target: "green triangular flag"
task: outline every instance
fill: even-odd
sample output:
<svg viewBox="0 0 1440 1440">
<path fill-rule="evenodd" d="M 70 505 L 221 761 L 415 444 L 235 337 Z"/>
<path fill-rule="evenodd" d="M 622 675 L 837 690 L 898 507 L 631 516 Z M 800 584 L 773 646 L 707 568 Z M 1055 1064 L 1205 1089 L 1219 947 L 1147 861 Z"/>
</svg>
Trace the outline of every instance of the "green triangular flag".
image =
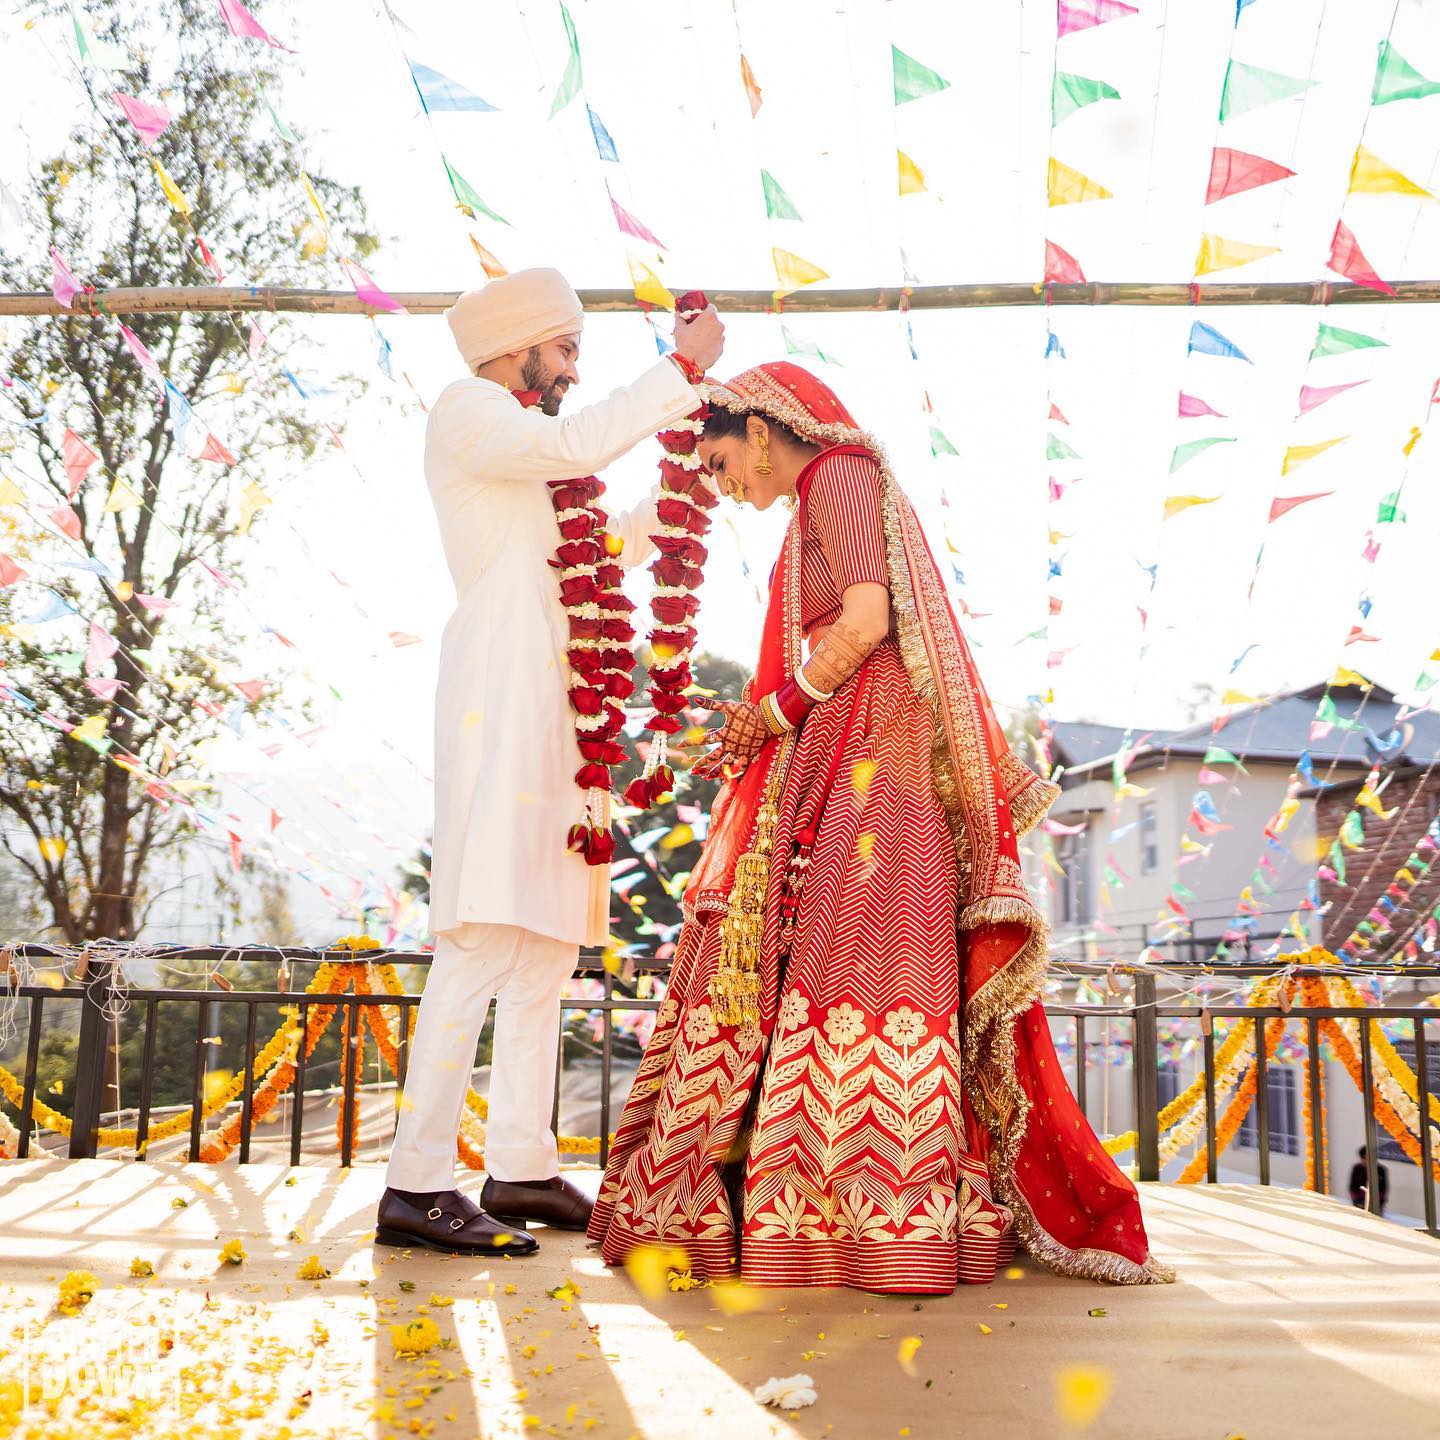
<svg viewBox="0 0 1440 1440">
<path fill-rule="evenodd" d="M 1330 866 L 1337 876 L 1338 881 L 1342 884 L 1346 883 L 1346 864 L 1341 845 L 1338 840 L 1333 843 L 1327 858 Z"/>
<path fill-rule="evenodd" d="M 1314 81 L 1295 77 L 1245 64 L 1232 59 L 1228 64 L 1219 113 L 1221 122 L 1265 105 L 1303 92 L 1313 85 Z"/>
<path fill-rule="evenodd" d="M 781 330 L 788 354 L 812 357 L 829 364 L 842 365 L 841 361 L 825 352 L 813 342 L 797 337 L 782 323 Z"/>
<path fill-rule="evenodd" d="M 1347 814 L 1339 832 L 1341 839 L 1353 848 L 1362 848 L 1365 838 L 1362 818 L 1358 810 L 1352 810 Z"/>
<path fill-rule="evenodd" d="M 1432 676 L 1426 672 L 1422 671 L 1413 688 L 1418 692 L 1423 692 L 1433 688 L 1440 680 L 1440 676 Z"/>
<path fill-rule="evenodd" d="M 1208 437 L 1182 443 L 1175 447 L 1170 465 L 1170 474 L 1174 473 L 1209 448 L 1217 444 L 1234 442 L 1235 437 Z"/>
<path fill-rule="evenodd" d="M 566 68 L 549 114 L 551 119 L 570 103 L 582 87 L 583 76 L 578 38 L 573 21 L 562 0 L 560 8 L 571 52 Z"/>
<path fill-rule="evenodd" d="M 451 166 L 448 160 L 441 155 L 458 206 L 474 219 L 477 211 L 502 224 L 510 223 L 488 207 L 471 185 Z"/>
<path fill-rule="evenodd" d="M 932 425 L 929 429 L 930 442 L 933 456 L 948 455 L 958 456 L 958 452 L 943 431 Z"/>
<path fill-rule="evenodd" d="M 81 672 L 85 654 L 81 651 L 70 651 L 50 654 L 46 658 L 52 661 L 60 673 L 71 676 L 78 676 Z"/>
<path fill-rule="evenodd" d="M 1176 883 L 1171 890 L 1171 894 L 1178 899 L 1190 900 L 1194 900 L 1198 898 L 1195 892 L 1188 887 L 1180 883 Z"/>
<path fill-rule="evenodd" d="M 922 98 L 930 94 L 949 88 L 949 83 L 938 74 L 892 45 L 894 80 L 894 102 L 898 105 Z"/>
<path fill-rule="evenodd" d="M 1398 508 L 1400 492 L 1396 490 L 1386 495 L 1380 502 L 1376 523 L 1405 523 L 1407 519 L 1406 514 Z"/>
<path fill-rule="evenodd" d="M 1388 342 L 1360 333 L 1320 323 L 1318 327 L 1316 340 L 1309 359 L 1321 358 L 1363 348 L 1386 347 Z"/>
<path fill-rule="evenodd" d="M 761 174 L 768 217 L 772 219 L 780 219 L 801 220 L 802 218 L 783 188 L 769 171 L 762 169 Z"/>
<path fill-rule="evenodd" d="M 277 132 L 282 139 L 290 143 L 296 143 L 296 137 L 267 98 L 262 93 L 262 99 L 275 127 Z"/>
<path fill-rule="evenodd" d="M 1060 437 L 1051 432 L 1047 436 L 1046 460 L 1052 460 L 1077 459 L 1082 457 Z"/>
<path fill-rule="evenodd" d="M 1121 98 L 1119 92 L 1105 82 L 1070 73 L 1056 71 L 1052 89 L 1052 123 L 1056 125 L 1078 110 L 1098 101 Z"/>
<path fill-rule="evenodd" d="M 1337 707 L 1333 698 L 1327 693 L 1322 698 L 1315 714 L 1315 722 L 1333 725 L 1337 723 L 1339 718 Z"/>
<path fill-rule="evenodd" d="M 1421 98 L 1440 92 L 1440 83 L 1427 80 L 1402 57 L 1387 38 L 1379 43 L 1377 68 L 1372 89 L 1372 104 L 1377 105 L 1399 100 Z"/>
<path fill-rule="evenodd" d="M 125 48 L 112 42 L 100 39 L 94 35 L 89 18 L 82 15 L 72 3 L 68 8 L 72 20 L 77 51 L 82 64 L 104 71 L 112 71 L 124 68 L 129 62 L 129 55 Z"/>
<path fill-rule="evenodd" d="M 1235 754 L 1224 747 L 1212 744 L 1206 751 L 1202 758 L 1202 765 L 1225 764 L 1234 764 L 1240 773 L 1248 773 L 1243 765 Z"/>
</svg>

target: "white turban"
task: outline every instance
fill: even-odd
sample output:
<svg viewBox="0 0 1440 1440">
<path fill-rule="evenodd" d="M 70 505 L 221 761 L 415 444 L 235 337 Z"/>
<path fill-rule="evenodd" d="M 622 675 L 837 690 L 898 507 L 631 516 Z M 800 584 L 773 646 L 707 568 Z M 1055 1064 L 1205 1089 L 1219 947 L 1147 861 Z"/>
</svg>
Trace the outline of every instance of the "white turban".
<svg viewBox="0 0 1440 1440">
<path fill-rule="evenodd" d="M 468 368 L 567 334 L 579 334 L 583 323 L 583 310 L 578 295 L 557 269 L 532 267 L 491 281 L 482 288 L 463 293 L 452 307 L 444 312 L 459 350 Z"/>
</svg>

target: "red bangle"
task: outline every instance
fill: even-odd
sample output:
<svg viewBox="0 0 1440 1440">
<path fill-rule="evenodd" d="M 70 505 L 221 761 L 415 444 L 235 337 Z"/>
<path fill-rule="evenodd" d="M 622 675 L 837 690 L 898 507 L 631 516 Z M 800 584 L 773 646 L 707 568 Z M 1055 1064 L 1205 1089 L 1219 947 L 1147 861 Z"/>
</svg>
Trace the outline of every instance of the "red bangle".
<svg viewBox="0 0 1440 1440">
<path fill-rule="evenodd" d="M 704 371 L 691 360 L 677 351 L 671 353 L 669 357 L 678 366 L 688 383 L 697 387 L 704 378 Z"/>
<path fill-rule="evenodd" d="M 774 692 L 774 703 L 787 721 L 794 725 L 798 726 L 814 707 L 817 702 L 797 685 L 792 677 Z"/>
</svg>

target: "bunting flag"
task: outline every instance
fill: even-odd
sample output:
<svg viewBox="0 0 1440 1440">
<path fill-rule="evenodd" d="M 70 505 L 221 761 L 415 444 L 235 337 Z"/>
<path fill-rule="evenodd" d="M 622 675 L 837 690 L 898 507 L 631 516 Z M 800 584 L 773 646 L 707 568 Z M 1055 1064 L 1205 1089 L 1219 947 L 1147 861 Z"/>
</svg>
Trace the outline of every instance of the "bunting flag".
<svg viewBox="0 0 1440 1440">
<path fill-rule="evenodd" d="M 621 231 L 654 246 L 658 251 L 664 251 L 667 247 L 641 222 L 617 203 L 612 196 L 611 203 L 616 222 Z"/>
<path fill-rule="evenodd" d="M 1051 432 L 1047 436 L 1045 458 L 1050 461 L 1082 458 L 1065 440 Z"/>
<path fill-rule="evenodd" d="M 413 81 L 423 107 L 427 113 L 444 112 L 495 112 L 497 108 L 437 70 L 419 63 L 411 62 L 410 67 Z"/>
<path fill-rule="evenodd" d="M 99 461 L 99 455 L 88 443 L 71 429 L 67 427 L 62 438 L 62 459 L 67 479 L 68 497 L 73 500 L 91 467 Z"/>
<path fill-rule="evenodd" d="M 1052 155 L 1049 160 L 1048 171 L 1048 193 L 1050 206 L 1082 203 L 1113 198 L 1112 192 L 1079 171 L 1061 162 Z"/>
<path fill-rule="evenodd" d="M 578 38 L 572 17 L 562 0 L 560 8 L 570 52 L 564 72 L 548 116 L 552 119 L 572 101 L 583 85 L 583 73 Z"/>
<path fill-rule="evenodd" d="M 943 431 L 938 426 L 930 425 L 928 431 L 932 456 L 937 458 L 943 455 L 958 456 L 959 452 Z"/>
<path fill-rule="evenodd" d="M 469 182 L 455 170 L 446 157 L 442 155 L 442 159 L 455 199 L 457 207 L 471 219 L 476 218 L 477 212 L 498 223 L 506 225 L 510 223 L 488 206 Z"/>
<path fill-rule="evenodd" d="M 1349 193 L 1414 195 L 1427 199 L 1436 199 L 1432 192 L 1416 183 L 1381 159 L 1361 143 L 1356 149 L 1350 173 Z"/>
<path fill-rule="evenodd" d="M 74 297 L 85 289 L 74 275 L 64 259 L 56 248 L 51 247 L 50 252 L 52 263 L 52 293 L 58 304 L 65 309 L 73 308 Z"/>
<path fill-rule="evenodd" d="M 94 34 L 89 18 L 72 3 L 68 7 L 78 54 L 82 64 L 94 69 L 109 71 L 123 68 L 129 64 L 129 53 L 121 46 L 109 41 L 98 39 Z"/>
<path fill-rule="evenodd" d="M 772 258 L 778 282 L 776 295 L 788 293 L 807 285 L 829 278 L 828 273 L 799 256 L 780 248 L 772 247 Z"/>
<path fill-rule="evenodd" d="M 1076 74 L 1056 70 L 1052 86 L 1052 124 L 1057 126 L 1075 112 L 1091 104 L 1104 100 L 1121 98 L 1119 92 L 1107 83 Z"/>
<path fill-rule="evenodd" d="M 1284 166 L 1252 154 L 1227 147 L 1215 147 L 1212 154 L 1212 164 L 1205 204 L 1212 204 L 1223 198 L 1293 176 L 1296 172 Z"/>
<path fill-rule="evenodd" d="M 1168 472 L 1173 474 L 1185 465 L 1210 448 L 1221 443 L 1234 443 L 1236 437 L 1214 436 L 1178 444 L 1174 449 Z"/>
<path fill-rule="evenodd" d="M 302 187 L 312 208 L 321 222 L 328 231 L 329 225 L 328 216 L 310 178 L 306 172 L 302 170 L 298 173 Z"/>
<path fill-rule="evenodd" d="M 1179 395 L 1178 402 L 1178 412 L 1179 418 L 1197 418 L 1207 416 L 1218 418 L 1227 418 L 1223 413 L 1215 410 L 1204 400 L 1181 391 Z"/>
<path fill-rule="evenodd" d="M 1068 426 L 1070 423 L 1067 418 L 1056 404 L 1052 402 L 1049 408 L 1048 419 L 1053 420 Z"/>
<path fill-rule="evenodd" d="M 1079 261 L 1056 243 L 1047 239 L 1045 245 L 1044 281 L 1048 283 L 1071 284 L 1083 284 L 1087 282 Z"/>
<path fill-rule="evenodd" d="M 801 220 L 802 218 L 782 186 L 768 170 L 762 169 L 761 172 L 767 215 L 771 219 Z"/>
<path fill-rule="evenodd" d="M 1315 387 L 1303 384 L 1299 395 L 1298 408 L 1300 414 L 1305 414 L 1348 390 L 1370 382 L 1364 379 L 1326 387 Z"/>
<path fill-rule="evenodd" d="M 619 156 L 614 142 L 607 129 L 593 110 L 587 105 L 587 115 L 599 158 L 603 161 L 619 163 Z"/>
<path fill-rule="evenodd" d="M 232 466 L 238 463 L 237 458 L 217 436 L 210 431 L 202 448 L 194 458 L 198 461 L 207 461 Z"/>
<path fill-rule="evenodd" d="M 262 88 L 261 98 L 276 130 L 281 139 L 291 144 L 298 143 L 295 135 L 264 94 Z"/>
<path fill-rule="evenodd" d="M 1232 59 L 1228 62 L 1218 119 L 1223 123 L 1238 115 L 1304 92 L 1313 86 L 1313 81 L 1245 64 Z"/>
<path fill-rule="evenodd" d="M 0 474 L 0 508 L 13 505 L 19 505 L 25 503 L 25 495 L 19 486 L 7 476 Z"/>
<path fill-rule="evenodd" d="M 150 104 L 138 98 L 117 92 L 113 98 L 134 127 L 146 148 L 150 148 L 171 122 L 173 117 L 165 107 Z"/>
<path fill-rule="evenodd" d="M 814 342 L 796 336 L 782 323 L 781 332 L 788 354 L 804 356 L 817 359 L 825 363 L 841 366 L 843 362 L 824 351 Z"/>
<path fill-rule="evenodd" d="M 1282 463 L 1282 475 L 1288 474 L 1291 470 L 1323 453 L 1348 438 L 1348 436 L 1341 436 L 1312 444 L 1291 446 L 1286 449 Z"/>
<path fill-rule="evenodd" d="M 633 255 L 627 255 L 633 288 L 637 299 L 643 303 L 673 312 L 676 307 L 675 299 L 654 271 Z"/>
<path fill-rule="evenodd" d="M 925 173 L 914 160 L 904 152 L 897 150 L 899 195 L 923 193 L 927 190 Z"/>
<path fill-rule="evenodd" d="M 1206 232 L 1202 234 L 1194 272 L 1197 276 L 1247 264 L 1277 252 L 1281 247 L 1260 245 L 1230 240 L 1213 233 Z"/>
<path fill-rule="evenodd" d="M 1187 354 L 1202 354 L 1225 358 L 1239 359 L 1247 363 L 1253 363 L 1247 355 L 1212 326 L 1197 320 L 1193 322 L 1187 346 Z"/>
<path fill-rule="evenodd" d="M 151 162 L 167 200 L 177 212 L 188 217 L 193 214 L 193 205 L 178 187 L 157 158 L 151 155 Z"/>
<path fill-rule="evenodd" d="M 505 266 L 485 247 L 472 234 L 469 239 L 487 277 L 492 279 L 504 277 L 508 272 Z"/>
<path fill-rule="evenodd" d="M 1139 13 L 1136 7 L 1117 0 L 1057 0 L 1057 38 L 1063 38 L 1070 34 Z"/>
<path fill-rule="evenodd" d="M 1399 507 L 1400 492 L 1397 490 L 1386 495 L 1379 503 L 1377 518 L 1377 523 L 1406 523 L 1408 516 Z"/>
<path fill-rule="evenodd" d="M 1305 503 L 1332 495 L 1335 491 L 1328 491 L 1296 496 L 1282 497 L 1275 497 L 1272 501 L 1266 524 L 1273 523 L 1294 508 Z"/>
<path fill-rule="evenodd" d="M 255 38 L 272 47 L 294 53 L 268 33 L 251 12 L 238 0 L 218 0 L 220 11 L 230 32 L 238 38 Z"/>
<path fill-rule="evenodd" d="M 752 68 L 742 52 L 740 59 L 742 80 L 750 108 L 752 119 L 756 117 L 763 101 L 763 94 L 755 79 Z"/>
<path fill-rule="evenodd" d="M 1343 221 L 1337 221 L 1330 253 L 1327 263 L 1330 268 L 1354 283 L 1392 296 L 1396 293 L 1391 285 L 1382 279 L 1369 263 L 1361 250 L 1355 237 Z"/>
<path fill-rule="evenodd" d="M 84 670 L 87 675 L 93 674 L 98 670 L 115 654 L 119 647 L 119 643 L 116 637 L 92 620 L 88 627 L 87 647 L 84 660 Z"/>
<path fill-rule="evenodd" d="M 898 106 L 949 88 L 949 82 L 934 71 L 892 45 L 894 103 Z"/>
<path fill-rule="evenodd" d="M 108 722 L 105 716 L 97 714 L 88 718 L 68 731 L 70 737 L 88 745 L 102 753 L 110 747 L 112 743 L 104 734 Z"/>
<path fill-rule="evenodd" d="M 1440 93 L 1440 82 L 1428 81 L 1406 61 L 1387 38 L 1379 43 L 1377 67 L 1372 88 L 1372 105 L 1379 105 L 1407 99 L 1419 99 Z"/>
<path fill-rule="evenodd" d="M 1312 360 L 1345 353 L 1357 349 L 1388 346 L 1388 342 L 1362 333 L 1328 325 L 1322 322 L 1318 327 L 1316 340 L 1309 357 Z"/>
<path fill-rule="evenodd" d="M 405 307 L 377 285 L 364 269 L 350 259 L 342 259 L 342 264 L 358 297 L 369 311 L 377 312 L 406 314 Z"/>
<path fill-rule="evenodd" d="M 1218 500 L 1219 496 L 1204 497 L 1191 494 L 1169 496 L 1165 498 L 1163 519 L 1167 520 L 1191 507 L 1210 504 Z"/>
<path fill-rule="evenodd" d="M 116 513 L 143 507 L 142 497 L 122 479 L 117 477 L 114 482 L 104 510 L 106 514 Z"/>
<path fill-rule="evenodd" d="M 44 513 L 70 539 L 77 542 L 81 540 L 82 534 L 81 520 L 77 512 L 69 505 L 52 508 Z"/>
</svg>

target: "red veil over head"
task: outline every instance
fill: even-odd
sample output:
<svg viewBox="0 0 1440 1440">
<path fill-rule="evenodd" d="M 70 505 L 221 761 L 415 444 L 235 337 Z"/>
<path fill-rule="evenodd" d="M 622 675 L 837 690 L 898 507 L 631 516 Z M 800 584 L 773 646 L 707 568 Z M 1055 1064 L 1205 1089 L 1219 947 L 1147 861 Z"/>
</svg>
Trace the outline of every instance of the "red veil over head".
<svg viewBox="0 0 1440 1440">
<path fill-rule="evenodd" d="M 1039 998 L 1047 960 L 1048 924 L 1027 893 L 1019 857 L 1019 838 L 1043 817 L 1059 792 L 1015 756 L 996 718 L 915 512 L 894 477 L 882 448 L 823 381 L 797 365 L 782 360 L 751 368 L 723 385 L 705 382 L 706 399 L 712 407 L 774 419 L 814 445 L 864 447 L 882 472 L 882 512 L 895 635 L 910 682 L 936 717 L 931 777 L 949 820 L 956 851 L 962 986 L 962 1060 L 968 1108 L 980 1123 L 971 1141 L 987 1150 L 996 1197 L 1013 1209 L 1021 1237 L 1035 1257 L 1063 1272 L 1133 1282 L 1171 1278 L 1167 1269 L 1149 1257 L 1135 1188 L 1099 1145 L 1063 1077 Z M 686 893 L 687 918 L 700 922 L 726 911 L 738 859 L 752 843 L 767 787 L 789 755 L 783 738 L 775 740 L 717 802 L 705 848 Z M 774 572 L 751 693 L 757 698 L 780 685 L 802 661 L 798 581 L 803 495 Z"/>
</svg>

